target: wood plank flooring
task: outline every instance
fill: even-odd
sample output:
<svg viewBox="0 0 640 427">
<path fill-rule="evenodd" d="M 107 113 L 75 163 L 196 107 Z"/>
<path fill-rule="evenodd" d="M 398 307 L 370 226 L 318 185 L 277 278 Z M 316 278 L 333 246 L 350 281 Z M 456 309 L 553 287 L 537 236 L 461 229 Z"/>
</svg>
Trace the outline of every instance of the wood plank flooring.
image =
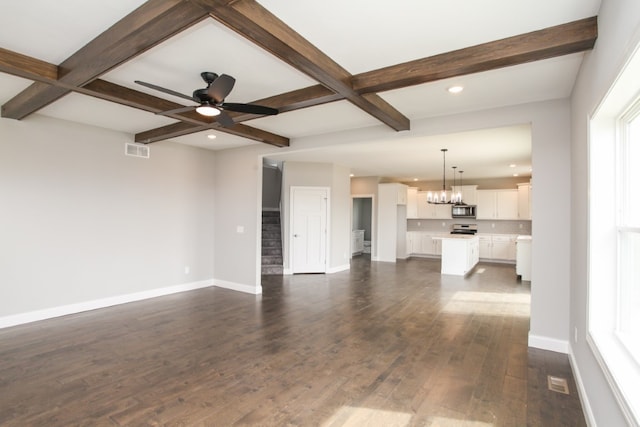
<svg viewBox="0 0 640 427">
<path fill-rule="evenodd" d="M 467 278 L 439 275 L 439 260 L 412 259 L 395 264 L 370 262 L 364 255 L 353 259 L 352 270 L 330 275 L 264 276 L 262 297 L 216 288 L 203 289 L 0 330 L 0 426 L 240 426 L 458 426 L 481 427 L 506 426 L 586 426 L 566 355 L 528 348 L 529 308 L 529 285 L 517 282 L 513 265 L 482 264 Z M 547 374 L 569 379 L 570 395 L 547 390 Z"/>
</svg>

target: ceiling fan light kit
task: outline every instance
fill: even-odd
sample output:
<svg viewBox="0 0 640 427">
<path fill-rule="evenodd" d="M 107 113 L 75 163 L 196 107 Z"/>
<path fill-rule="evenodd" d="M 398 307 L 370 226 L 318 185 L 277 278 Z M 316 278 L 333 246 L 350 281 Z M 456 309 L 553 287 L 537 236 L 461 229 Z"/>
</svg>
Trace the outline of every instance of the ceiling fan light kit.
<svg viewBox="0 0 640 427">
<path fill-rule="evenodd" d="M 212 106 L 208 105 L 201 105 L 196 108 L 196 112 L 204 116 L 206 116 L 211 117 L 220 115 L 221 111 L 218 109 Z"/>
</svg>

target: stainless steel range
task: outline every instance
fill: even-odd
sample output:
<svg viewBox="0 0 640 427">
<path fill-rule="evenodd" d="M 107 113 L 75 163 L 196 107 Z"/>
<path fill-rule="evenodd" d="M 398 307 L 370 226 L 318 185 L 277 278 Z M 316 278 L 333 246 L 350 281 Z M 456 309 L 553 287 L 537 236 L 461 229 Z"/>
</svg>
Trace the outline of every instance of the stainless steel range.
<svg viewBox="0 0 640 427">
<path fill-rule="evenodd" d="M 453 224 L 451 233 L 449 234 L 458 234 L 475 235 L 477 232 L 477 224 Z"/>
</svg>

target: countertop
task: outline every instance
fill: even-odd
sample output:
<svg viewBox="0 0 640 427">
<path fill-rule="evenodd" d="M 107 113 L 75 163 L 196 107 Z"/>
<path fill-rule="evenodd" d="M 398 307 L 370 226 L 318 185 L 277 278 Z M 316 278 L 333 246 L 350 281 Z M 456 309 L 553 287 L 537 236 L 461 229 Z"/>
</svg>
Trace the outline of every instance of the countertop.
<svg viewBox="0 0 640 427">
<path fill-rule="evenodd" d="M 431 238 L 436 240 L 453 239 L 461 239 L 470 240 L 478 237 L 476 236 L 478 235 L 460 234 L 443 234 L 441 235 L 434 236 Z"/>
</svg>

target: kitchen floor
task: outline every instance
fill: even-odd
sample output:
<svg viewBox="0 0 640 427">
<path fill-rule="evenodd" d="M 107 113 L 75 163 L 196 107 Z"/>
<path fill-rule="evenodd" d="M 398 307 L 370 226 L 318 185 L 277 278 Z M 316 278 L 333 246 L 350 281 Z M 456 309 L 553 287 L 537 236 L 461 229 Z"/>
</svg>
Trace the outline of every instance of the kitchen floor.
<svg viewBox="0 0 640 427">
<path fill-rule="evenodd" d="M 526 347 L 529 324 L 529 285 L 516 280 L 514 265 L 481 264 L 466 278 L 440 275 L 440 260 L 412 259 L 395 264 L 371 262 L 367 254 L 352 259 L 352 270 L 330 275 L 263 276 L 263 296 L 255 296 L 218 288 L 208 288 L 0 330 L 0 426 L 135 425 L 254 426 L 586 426 L 566 355 Z M 547 389 L 547 375 L 568 379 L 568 395 Z"/>
</svg>

